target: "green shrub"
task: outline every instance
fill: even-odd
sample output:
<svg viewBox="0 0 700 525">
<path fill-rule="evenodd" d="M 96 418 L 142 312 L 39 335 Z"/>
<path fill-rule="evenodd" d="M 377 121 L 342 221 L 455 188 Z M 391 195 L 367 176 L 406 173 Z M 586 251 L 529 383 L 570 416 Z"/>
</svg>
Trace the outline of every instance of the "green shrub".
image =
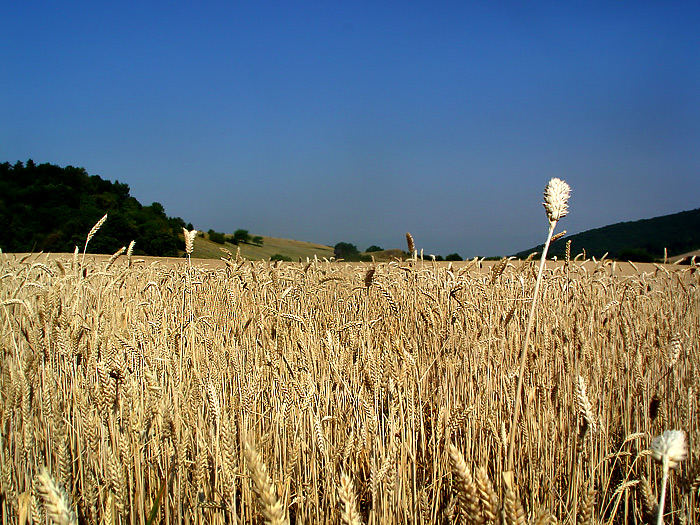
<svg viewBox="0 0 700 525">
<path fill-rule="evenodd" d="M 224 234 L 210 229 L 208 233 L 210 242 L 211 241 L 220 244 L 224 244 L 226 241 L 226 237 Z"/>
</svg>

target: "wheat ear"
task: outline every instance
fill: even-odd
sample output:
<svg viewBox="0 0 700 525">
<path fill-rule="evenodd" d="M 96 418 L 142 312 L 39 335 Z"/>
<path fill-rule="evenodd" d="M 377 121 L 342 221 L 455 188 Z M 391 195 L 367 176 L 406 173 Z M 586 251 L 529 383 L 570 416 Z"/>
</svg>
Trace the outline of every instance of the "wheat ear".
<svg viewBox="0 0 700 525">
<path fill-rule="evenodd" d="M 108 214 L 105 214 L 92 228 L 89 232 L 84 245 L 83 255 L 81 263 L 81 266 L 84 265 L 84 261 L 87 248 L 88 244 L 107 219 Z"/>
<path fill-rule="evenodd" d="M 661 463 L 663 472 L 661 492 L 658 510 L 657 521 L 657 525 L 663 525 L 663 514 L 665 502 L 665 495 L 669 471 L 678 468 L 681 461 L 685 460 L 687 456 L 687 444 L 685 432 L 678 430 L 672 430 L 670 431 L 665 431 L 662 435 L 657 437 L 652 441 L 651 446 L 652 458 Z"/>
<path fill-rule="evenodd" d="M 492 483 L 489 478 L 485 467 L 482 467 L 477 470 L 476 483 L 477 489 L 483 515 L 487 523 L 496 523 L 498 514 L 499 504 L 499 500 Z"/>
<path fill-rule="evenodd" d="M 44 504 L 46 515 L 52 520 L 60 525 L 77 525 L 78 522 L 76 514 L 71 505 L 69 497 L 60 486 L 46 470 L 43 466 L 37 477 L 36 489 Z"/>
<path fill-rule="evenodd" d="M 637 487 L 642 500 L 642 507 L 644 514 L 644 516 L 648 522 L 655 521 L 659 509 L 657 501 L 653 494 L 647 478 L 642 476 L 640 483 Z"/>
<path fill-rule="evenodd" d="M 521 501 L 512 489 L 507 489 L 504 499 L 504 523 L 507 525 L 526 525 L 526 518 L 523 506 Z"/>
<path fill-rule="evenodd" d="M 587 394 L 587 389 L 585 381 L 583 377 L 580 374 L 577 379 L 576 388 L 576 394 L 578 406 L 581 413 L 584 417 L 589 427 L 594 434 L 597 428 L 596 420 L 591 403 Z"/>
<path fill-rule="evenodd" d="M 454 444 L 450 444 L 448 448 L 454 481 L 455 486 L 457 490 L 457 496 L 458 512 L 463 523 L 481 522 L 481 515 L 479 505 L 479 499 L 476 486 L 468 469 L 463 455 Z"/>
<path fill-rule="evenodd" d="M 129 245 L 126 253 L 127 259 L 127 263 L 130 268 L 131 265 L 131 261 L 134 248 L 135 244 L 135 240 L 132 240 Z"/>
<path fill-rule="evenodd" d="M 115 262 L 119 256 L 123 254 L 126 250 L 126 246 L 124 246 L 121 248 L 111 256 L 105 268 L 105 271 L 109 270 L 111 267 Z"/>
<path fill-rule="evenodd" d="M 411 234 L 407 232 L 406 235 L 407 245 L 408 251 L 410 254 L 411 258 L 415 259 L 415 250 L 416 252 L 414 240 Z"/>
<path fill-rule="evenodd" d="M 185 228 L 183 228 L 184 238 L 185 238 L 186 252 L 189 257 L 192 253 L 194 248 L 194 240 L 197 234 L 198 233 L 196 229 L 189 231 Z"/>
<path fill-rule="evenodd" d="M 341 514 L 342 522 L 346 525 L 361 525 L 362 523 L 361 517 L 357 508 L 356 498 L 352 480 L 347 474 L 342 474 L 340 481 L 340 485 L 338 488 L 338 494 L 342 505 Z"/>
<path fill-rule="evenodd" d="M 270 525 L 288 524 L 282 502 L 278 500 L 275 486 L 269 476 L 267 470 L 266 466 L 258 453 L 250 444 L 246 444 L 244 450 L 244 455 L 253 483 L 253 489 L 260 503 L 265 522 Z"/>
</svg>

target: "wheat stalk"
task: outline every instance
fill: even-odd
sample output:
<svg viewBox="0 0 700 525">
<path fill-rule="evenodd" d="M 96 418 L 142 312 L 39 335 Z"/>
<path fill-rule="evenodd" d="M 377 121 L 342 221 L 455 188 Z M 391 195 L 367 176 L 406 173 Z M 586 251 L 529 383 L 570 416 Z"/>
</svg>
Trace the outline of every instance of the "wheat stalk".
<svg viewBox="0 0 700 525">
<path fill-rule="evenodd" d="M 523 346 L 521 352 L 512 424 L 510 431 L 506 471 L 504 471 L 504 479 L 508 485 L 512 485 L 513 465 L 515 438 L 520 412 L 523 378 L 527 356 L 529 349 L 529 342 L 538 299 L 538 295 L 547 254 L 554 229 L 558 221 L 568 213 L 568 200 L 570 193 L 570 188 L 565 182 L 557 178 L 553 178 L 549 182 L 544 192 L 544 206 L 550 225 L 546 242 L 543 250 L 536 283 L 533 295 Z"/>
<path fill-rule="evenodd" d="M 557 515 L 566 523 L 638 521 L 657 523 L 655 495 L 661 498 L 662 476 L 640 440 L 675 420 L 691 440 L 698 432 L 696 375 L 700 297 L 695 291 L 698 269 L 674 267 L 674 273 L 645 273 L 589 271 L 584 264 L 544 272 L 525 366 L 514 456 L 516 477 L 510 493 L 501 475 L 505 469 L 517 387 L 519 359 L 538 270 L 529 263 L 506 264 L 496 279 L 479 268 L 479 258 L 465 265 L 413 267 L 398 263 L 340 264 L 318 260 L 276 266 L 242 259 L 186 263 L 164 260 L 123 272 L 85 257 L 84 280 L 75 272 L 61 270 L 65 256 L 1 254 L 0 263 L 0 327 L 4 349 L 0 357 L 0 522 L 55 523 L 46 516 L 36 474 L 45 461 L 81 523 L 265 523 L 263 511 L 299 523 L 439 523 L 442 519 L 491 525 L 505 521 L 552 525 Z M 664 498 L 666 522 L 699 523 L 697 455 L 688 453 L 687 465 L 681 461 L 674 489 L 670 461 Z M 248 438 L 268 467 L 257 489 L 242 443 Z M 587 442 L 575 436 L 577 422 L 590 431 L 587 420 L 596 422 L 595 439 Z M 656 458 L 678 456 L 664 444 Z M 462 454 L 462 462 L 449 457 L 450 443 Z M 376 269 L 367 288 L 363 284 L 370 268 Z M 644 479 L 655 480 L 654 496 Z"/>
</svg>

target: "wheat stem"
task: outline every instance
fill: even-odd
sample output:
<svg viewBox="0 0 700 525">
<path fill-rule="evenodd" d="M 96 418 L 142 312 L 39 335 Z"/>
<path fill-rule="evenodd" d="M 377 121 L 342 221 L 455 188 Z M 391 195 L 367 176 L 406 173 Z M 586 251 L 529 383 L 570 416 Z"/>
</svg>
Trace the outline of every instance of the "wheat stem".
<svg viewBox="0 0 700 525">
<path fill-rule="evenodd" d="M 531 305 L 523 346 L 521 352 L 515 400 L 513 408 L 514 410 L 513 418 L 510 430 L 506 473 L 513 473 L 514 446 L 516 431 L 518 427 L 520 412 L 520 405 L 522 393 L 523 377 L 529 346 L 530 335 L 534 321 L 536 307 L 538 300 L 538 295 L 547 254 L 556 222 L 550 222 L 550 226 L 540 262 L 538 274 Z"/>
</svg>

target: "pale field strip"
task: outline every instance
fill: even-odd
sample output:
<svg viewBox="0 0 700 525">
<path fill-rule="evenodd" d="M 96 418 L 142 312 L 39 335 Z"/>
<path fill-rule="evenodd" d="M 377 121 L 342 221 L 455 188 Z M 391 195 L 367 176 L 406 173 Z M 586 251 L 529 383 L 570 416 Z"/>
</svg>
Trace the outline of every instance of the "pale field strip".
<svg viewBox="0 0 700 525">
<path fill-rule="evenodd" d="M 503 480 L 523 336 L 537 272 L 537 261 L 438 263 L 417 260 L 388 263 L 334 263 L 318 259 L 300 263 L 170 259 L 121 256 L 108 267 L 109 256 L 61 254 L 0 254 L 0 521 L 10 524 L 31 522 L 144 523 L 154 507 L 157 523 L 646 523 L 652 521 L 663 481 L 648 449 L 653 438 L 668 429 L 684 430 L 691 450 L 669 477 L 664 512 L 666 523 L 698 523 L 700 362 L 700 272 L 693 266 L 570 261 L 546 264 L 524 375 L 522 408 L 515 441 L 514 490 L 506 490 Z"/>
<path fill-rule="evenodd" d="M 618 274 L 622 276 L 628 276 L 640 274 L 656 274 L 661 266 L 670 272 L 686 269 L 687 265 L 672 264 L 636 263 L 608 260 L 596 261 L 590 260 L 572 263 L 590 273 L 603 266 L 609 274 Z M 479 259 L 479 264 L 475 265 L 472 260 L 447 262 L 443 261 L 432 262 L 428 257 L 417 261 L 417 265 L 446 268 L 453 267 L 456 271 L 467 266 L 474 271 L 489 272 L 499 261 Z M 187 259 L 179 257 L 134 256 L 133 261 L 137 264 L 158 264 L 168 266 L 187 265 Z M 13 260 L 19 260 L 25 257 L 31 257 L 34 262 L 46 262 L 56 258 L 66 260 L 71 260 L 73 253 L 43 253 L 39 254 L 23 253 L 7 253 L 6 256 Z M 220 258 L 200 258 L 192 257 L 192 265 L 205 269 L 220 269 L 226 267 L 226 263 Z M 85 259 L 95 263 L 108 261 L 112 255 L 98 254 L 88 254 Z M 550 270 L 564 266 L 565 262 L 548 260 L 545 267 Z M 359 262 L 357 263 L 337 263 L 368 268 L 374 265 L 387 263 Z M 700 252 L 693 252 L 683 257 L 697 255 L 700 264 Z M 308 262 L 314 258 L 302 257 L 302 261 Z M 218 249 L 220 257 L 226 255 Z M 315 257 L 321 261 L 327 260 L 322 257 Z M 517 259 L 510 263 L 517 263 Z"/>
</svg>

